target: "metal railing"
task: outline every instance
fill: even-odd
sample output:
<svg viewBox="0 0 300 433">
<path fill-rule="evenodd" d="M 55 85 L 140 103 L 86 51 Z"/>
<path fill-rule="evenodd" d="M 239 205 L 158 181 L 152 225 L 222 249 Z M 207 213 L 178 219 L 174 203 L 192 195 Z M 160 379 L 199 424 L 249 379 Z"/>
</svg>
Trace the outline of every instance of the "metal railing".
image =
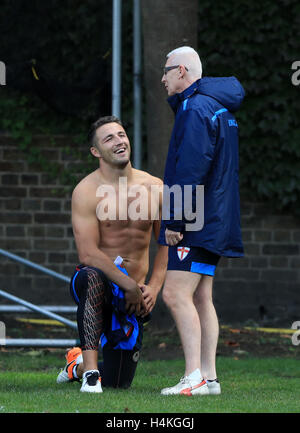
<svg viewBox="0 0 300 433">
<path fill-rule="evenodd" d="M 32 311 L 43 315 L 58 321 L 71 328 L 77 330 L 77 326 L 76 322 L 70 320 L 53 312 L 52 310 L 59 310 L 59 306 L 39 306 L 24 300 L 0 289 L 0 296 L 1 296 L 22 306 L 17 308 L 22 308 L 26 311 Z M 5 339 L 5 346 L 32 346 L 45 347 L 65 347 L 77 345 L 80 341 L 76 339 L 21 339 Z M 0 248 L 0 254 L 23 265 L 33 268 L 43 273 L 51 276 L 65 282 L 70 283 L 70 278 L 21 257 Z M 13 311 L 14 306 L 2 306 L 1 312 L 10 310 Z M 73 312 L 76 311 L 76 307 L 69 307 L 65 306 L 61 308 L 72 308 Z"/>
<path fill-rule="evenodd" d="M 77 312 L 77 307 L 75 306 L 68 306 L 48 305 L 39 305 L 40 308 L 45 310 L 54 312 L 59 313 L 73 314 Z M 1 304 L 0 307 L 0 313 L 33 313 L 34 311 L 28 308 L 28 307 L 16 305 L 6 304 Z"/>
</svg>

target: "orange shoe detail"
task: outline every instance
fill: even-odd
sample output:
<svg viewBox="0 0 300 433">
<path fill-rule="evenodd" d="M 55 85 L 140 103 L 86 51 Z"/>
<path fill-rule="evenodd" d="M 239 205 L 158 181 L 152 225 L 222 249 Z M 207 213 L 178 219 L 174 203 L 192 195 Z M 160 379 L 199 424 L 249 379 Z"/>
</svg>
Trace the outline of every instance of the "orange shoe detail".
<svg viewBox="0 0 300 433">
<path fill-rule="evenodd" d="M 72 380 L 74 379 L 73 372 L 73 368 L 76 363 L 75 359 L 74 361 L 73 361 L 69 364 L 68 364 L 66 369 L 68 374 L 69 379 Z"/>
<path fill-rule="evenodd" d="M 192 392 L 193 390 L 197 389 L 206 384 L 206 382 L 204 379 L 202 382 L 192 387 L 181 390 L 180 394 L 188 396 L 192 396 L 193 395 Z"/>
<path fill-rule="evenodd" d="M 76 359 L 82 354 L 82 350 L 78 347 L 75 347 L 73 348 L 67 352 L 66 356 L 67 364 L 66 371 L 67 369 L 68 376 L 70 380 L 74 379 L 73 374 L 73 367 L 74 367 L 76 363 Z"/>
<path fill-rule="evenodd" d="M 77 347 L 74 347 L 68 351 L 65 356 L 67 363 L 69 363 L 74 360 L 76 360 L 78 356 L 82 354 L 82 352 L 81 348 Z"/>
</svg>

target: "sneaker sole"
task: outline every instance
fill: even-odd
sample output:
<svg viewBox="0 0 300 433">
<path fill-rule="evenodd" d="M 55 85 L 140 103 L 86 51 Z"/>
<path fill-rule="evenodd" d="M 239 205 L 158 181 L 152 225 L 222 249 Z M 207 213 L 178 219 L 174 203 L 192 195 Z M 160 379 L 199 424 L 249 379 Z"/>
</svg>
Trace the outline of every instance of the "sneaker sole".
<svg viewBox="0 0 300 433">
<path fill-rule="evenodd" d="M 219 382 L 220 381 L 213 380 L 215 381 L 208 381 L 207 383 L 209 391 L 209 394 L 213 395 L 217 395 L 221 394 L 221 386 Z"/>
<path fill-rule="evenodd" d="M 205 383 L 200 386 L 199 386 L 192 388 L 186 388 L 180 391 L 175 390 L 173 391 L 169 390 L 168 388 L 161 390 L 161 395 L 183 395 L 187 396 L 200 395 L 207 395 L 209 394 L 209 390 L 207 384 Z"/>
<path fill-rule="evenodd" d="M 201 383 L 201 384 L 194 387 L 190 388 L 183 389 L 180 393 L 182 395 L 186 395 L 190 397 L 194 395 L 207 395 L 209 394 L 209 390 L 207 385 L 205 381 Z"/>
<path fill-rule="evenodd" d="M 209 394 L 209 390 L 207 386 L 208 385 L 202 385 L 201 387 L 195 388 L 189 388 L 185 389 L 180 392 L 181 395 L 189 396 L 200 395 L 207 395 Z"/>
<path fill-rule="evenodd" d="M 161 393 L 161 395 L 178 395 L 179 393 L 178 392 L 174 392 L 166 391 L 162 390 Z"/>
<path fill-rule="evenodd" d="M 90 387 L 85 386 L 85 387 L 80 389 L 80 392 L 93 393 L 102 393 L 103 391 L 101 387 L 100 388 L 96 386 Z"/>
<path fill-rule="evenodd" d="M 216 390 L 210 390 L 209 388 L 209 394 L 212 395 L 220 395 L 221 394 L 221 390 L 220 389 Z"/>
</svg>

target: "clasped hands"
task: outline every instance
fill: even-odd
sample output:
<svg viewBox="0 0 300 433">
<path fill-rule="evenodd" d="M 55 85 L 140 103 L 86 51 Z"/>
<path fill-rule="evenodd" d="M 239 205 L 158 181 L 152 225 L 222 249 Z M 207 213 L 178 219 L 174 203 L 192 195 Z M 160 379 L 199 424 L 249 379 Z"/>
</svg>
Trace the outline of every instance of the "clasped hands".
<svg viewBox="0 0 300 433">
<path fill-rule="evenodd" d="M 157 290 L 150 286 L 145 284 L 136 284 L 136 287 L 130 290 L 125 291 L 126 309 L 127 313 L 130 315 L 134 313 L 138 316 L 144 317 L 150 313 L 153 309 L 155 305 L 158 292 Z"/>
</svg>

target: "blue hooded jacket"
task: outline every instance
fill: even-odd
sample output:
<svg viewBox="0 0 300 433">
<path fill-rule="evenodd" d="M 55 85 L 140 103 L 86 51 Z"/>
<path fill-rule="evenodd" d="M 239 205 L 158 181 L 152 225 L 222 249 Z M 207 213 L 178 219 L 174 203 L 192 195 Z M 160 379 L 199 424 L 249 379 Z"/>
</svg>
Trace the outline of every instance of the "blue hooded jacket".
<svg viewBox="0 0 300 433">
<path fill-rule="evenodd" d="M 232 113 L 238 109 L 245 95 L 243 87 L 235 77 L 222 77 L 218 78 L 206 77 L 195 82 L 183 92 L 169 97 L 168 101 L 175 114 L 175 122 L 170 142 L 165 168 L 164 181 L 165 187 L 171 188 L 175 185 L 179 185 L 181 193 L 180 201 L 174 199 L 175 195 L 164 192 L 164 201 L 162 222 L 159 243 L 165 244 L 165 228 L 183 233 L 183 239 L 178 245 L 202 247 L 218 255 L 230 257 L 238 257 L 243 256 L 243 246 L 241 237 L 240 218 L 238 142 L 238 124 Z M 200 202 L 199 185 L 204 185 L 204 200 Z M 194 219 L 184 211 L 186 207 L 194 213 Z M 190 185 L 190 192 L 184 189 L 184 185 Z M 201 218 L 202 222 L 201 227 L 195 230 Z M 192 229 L 188 228 L 197 222 Z"/>
</svg>

